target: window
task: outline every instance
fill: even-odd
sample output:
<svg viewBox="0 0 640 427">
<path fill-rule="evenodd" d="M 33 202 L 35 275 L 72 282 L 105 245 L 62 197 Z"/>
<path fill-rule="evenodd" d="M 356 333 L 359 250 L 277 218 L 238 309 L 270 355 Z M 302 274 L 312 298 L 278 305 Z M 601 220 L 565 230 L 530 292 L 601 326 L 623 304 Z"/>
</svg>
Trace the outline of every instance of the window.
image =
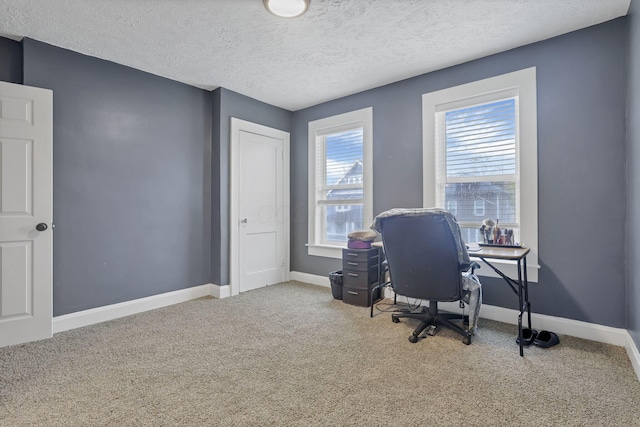
<svg viewBox="0 0 640 427">
<path fill-rule="evenodd" d="M 516 203 L 517 189 L 516 171 L 517 125 L 516 114 L 517 98 L 509 97 L 502 100 L 443 111 L 436 111 L 436 205 L 447 205 L 451 201 L 456 201 L 459 207 L 456 216 L 462 229 L 463 237 L 467 242 L 483 241 L 479 228 L 483 218 L 499 219 L 502 228 L 512 228 L 518 240 L 519 214 Z"/>
<path fill-rule="evenodd" d="M 464 241 L 469 242 L 482 242 L 479 229 L 484 218 L 499 220 L 500 227 L 514 229 L 515 242 L 524 242 L 532 251 L 527 260 L 529 281 L 537 281 L 538 260 L 537 185 L 537 118 L 535 68 L 531 68 L 423 95 L 423 106 L 424 206 L 455 207 L 455 215 L 460 225 Z M 480 270 L 480 274 L 492 273 Z"/>
<path fill-rule="evenodd" d="M 474 200 L 474 215 L 476 216 L 485 217 L 485 205 L 484 200 Z M 457 197 L 464 198 L 465 194 L 457 193 L 452 194 L 448 192 L 447 197 Z M 467 237 L 466 241 L 476 241 Z M 478 197 L 477 195 L 472 193 L 474 198 Z M 457 220 L 460 221 L 460 219 Z"/>
<path fill-rule="evenodd" d="M 368 228 L 372 220 L 372 107 L 309 122 L 309 228 L 308 253 L 312 255 L 341 258 L 341 249 L 346 247 L 348 233 L 353 231 Z"/>
<path fill-rule="evenodd" d="M 457 200 L 452 200 L 450 199 L 446 201 L 446 209 L 452 213 L 455 217 L 457 214 Z"/>
</svg>

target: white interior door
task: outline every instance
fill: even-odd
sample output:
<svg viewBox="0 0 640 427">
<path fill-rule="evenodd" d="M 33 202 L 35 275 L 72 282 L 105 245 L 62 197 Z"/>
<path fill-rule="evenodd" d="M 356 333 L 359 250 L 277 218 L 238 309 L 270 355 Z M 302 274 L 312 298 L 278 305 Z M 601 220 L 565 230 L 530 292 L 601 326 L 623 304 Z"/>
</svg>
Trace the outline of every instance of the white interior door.
<svg viewBox="0 0 640 427">
<path fill-rule="evenodd" d="M 52 337 L 52 332 L 52 172 L 52 91 L 15 84 L 0 82 L 0 347 Z"/>
<path fill-rule="evenodd" d="M 237 245 L 233 244 L 234 238 L 232 234 L 232 259 L 237 253 L 237 279 L 233 273 L 234 267 L 232 262 L 232 294 L 238 293 L 281 282 L 288 279 L 288 216 L 288 172 L 288 133 L 236 119 L 232 119 L 232 160 L 232 181 L 238 181 L 232 190 L 236 207 L 231 214 L 232 228 L 236 229 Z"/>
</svg>

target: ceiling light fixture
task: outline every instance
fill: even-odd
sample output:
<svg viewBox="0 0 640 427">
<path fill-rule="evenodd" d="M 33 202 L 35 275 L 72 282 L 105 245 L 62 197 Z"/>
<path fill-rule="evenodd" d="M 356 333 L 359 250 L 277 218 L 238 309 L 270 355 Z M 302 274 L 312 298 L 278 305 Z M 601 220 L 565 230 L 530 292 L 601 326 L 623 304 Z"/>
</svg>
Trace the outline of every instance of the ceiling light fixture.
<svg viewBox="0 0 640 427">
<path fill-rule="evenodd" d="M 303 15 L 307 10 L 309 6 L 310 0 L 263 0 L 264 5 L 267 10 L 275 16 L 287 18 L 294 18 Z"/>
</svg>

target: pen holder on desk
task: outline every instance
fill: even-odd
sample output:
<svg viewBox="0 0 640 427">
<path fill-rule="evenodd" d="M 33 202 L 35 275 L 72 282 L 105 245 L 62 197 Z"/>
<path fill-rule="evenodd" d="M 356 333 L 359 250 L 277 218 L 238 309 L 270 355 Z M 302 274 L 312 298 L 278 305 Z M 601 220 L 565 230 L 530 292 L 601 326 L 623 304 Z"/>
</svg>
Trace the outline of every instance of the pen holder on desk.
<svg viewBox="0 0 640 427">
<path fill-rule="evenodd" d="M 496 223 L 491 219 L 484 219 L 480 228 L 480 230 L 483 239 L 483 243 L 488 244 L 494 244 L 494 227 L 496 227 Z"/>
<path fill-rule="evenodd" d="M 488 244 L 492 244 L 494 243 L 493 234 L 493 229 L 489 228 L 487 228 L 483 230 L 482 229 L 483 243 Z"/>
<path fill-rule="evenodd" d="M 506 228 L 501 229 L 498 225 L 499 220 L 485 219 L 482 223 L 480 230 L 484 244 L 507 245 L 513 245 L 515 240 L 514 237 L 514 230 Z"/>
</svg>

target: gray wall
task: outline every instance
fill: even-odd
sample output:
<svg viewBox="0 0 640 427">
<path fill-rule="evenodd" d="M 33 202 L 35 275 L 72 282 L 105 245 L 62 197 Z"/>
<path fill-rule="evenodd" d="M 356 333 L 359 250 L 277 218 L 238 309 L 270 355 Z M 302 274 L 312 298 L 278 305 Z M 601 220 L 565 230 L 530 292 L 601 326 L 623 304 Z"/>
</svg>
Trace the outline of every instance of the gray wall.
<svg viewBox="0 0 640 427">
<path fill-rule="evenodd" d="M 28 38 L 23 43 L 25 84 L 52 89 L 54 102 L 53 168 L 54 210 L 54 316 L 167 292 L 210 282 L 210 221 L 211 217 L 210 160 L 212 106 L 209 92 L 119 65 L 48 45 Z"/>
<path fill-rule="evenodd" d="M 640 279 L 632 268 L 640 253 L 634 243 L 640 236 L 640 198 L 636 196 L 640 178 L 633 170 L 640 161 L 639 115 L 640 110 L 638 1 L 633 0 L 630 24 L 631 43 L 627 52 L 627 19 L 623 18 L 584 30 L 291 113 L 225 89 L 210 93 L 138 71 L 30 40 L 24 41 L 24 53 L 17 42 L 0 38 L 0 80 L 21 82 L 24 56 L 24 83 L 54 89 L 54 218 L 56 225 L 54 244 L 54 314 L 58 315 L 206 283 L 229 283 L 229 135 L 231 116 L 292 132 L 291 190 L 292 194 L 292 270 L 321 275 L 340 267 L 339 260 L 307 256 L 307 121 L 370 106 L 374 106 L 374 214 L 396 206 L 421 206 L 422 198 L 421 94 L 532 66 L 538 68 L 540 283 L 532 286 L 532 304 L 536 312 L 620 327 L 628 326 L 636 342 L 640 342 L 640 321 L 635 311 L 640 303 Z M 485 279 L 485 303 L 515 308 L 515 297 L 500 281 Z M 625 193 L 625 109 L 626 53 L 629 57 L 628 141 L 629 187 Z M 625 290 L 624 248 L 626 197 L 629 201 L 628 279 Z M 604 221 L 607 225 L 594 244 L 594 230 L 602 230 Z"/>
<path fill-rule="evenodd" d="M 0 37 L 0 81 L 4 81 L 14 83 L 22 83 L 22 47 L 21 43 L 6 38 Z"/>
<path fill-rule="evenodd" d="M 309 121 L 373 105 L 374 117 L 374 214 L 395 207 L 416 207 L 422 204 L 422 150 L 421 97 L 424 93 L 474 81 L 533 66 L 537 66 L 539 159 L 539 259 L 541 266 L 539 283 L 531 286 L 531 301 L 534 312 L 618 327 L 625 327 L 624 227 L 625 213 L 625 168 L 626 20 L 622 18 L 566 35 L 301 110 L 293 113 L 291 170 L 292 178 L 292 270 L 321 275 L 340 268 L 340 260 L 307 256 L 307 238 L 307 126 Z M 484 279 L 484 299 L 487 304 L 516 308 L 517 302 L 514 294 L 499 279 Z"/>
<path fill-rule="evenodd" d="M 627 138 L 627 171 L 628 175 L 627 202 L 628 233 L 627 268 L 627 327 L 637 346 L 640 347 L 640 315 L 638 311 L 640 307 L 640 238 L 640 172 L 638 172 L 640 168 L 640 4 L 639 0 L 633 0 L 628 18 L 629 31 L 629 47 L 628 96 L 627 125 L 628 129 Z"/>
<path fill-rule="evenodd" d="M 223 88 L 219 88 L 212 93 L 214 109 L 213 126 L 214 131 L 212 163 L 213 167 L 211 192 L 213 201 L 219 201 L 219 209 L 214 207 L 212 214 L 211 239 L 212 243 L 211 278 L 213 284 L 224 285 L 229 284 L 229 251 L 230 225 L 229 221 L 230 195 L 229 167 L 230 161 L 230 122 L 233 117 L 289 132 L 291 125 L 291 112 L 256 100 Z"/>
</svg>

